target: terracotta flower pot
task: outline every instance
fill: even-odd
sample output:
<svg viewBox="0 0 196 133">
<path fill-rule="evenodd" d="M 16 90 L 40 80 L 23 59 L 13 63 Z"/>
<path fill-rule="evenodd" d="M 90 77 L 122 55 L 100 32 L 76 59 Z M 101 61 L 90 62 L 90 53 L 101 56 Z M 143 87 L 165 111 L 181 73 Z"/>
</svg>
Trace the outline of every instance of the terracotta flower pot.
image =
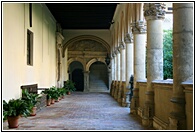
<svg viewBox="0 0 196 133">
<path fill-rule="evenodd" d="M 51 104 L 54 104 L 55 103 L 55 99 L 51 99 Z"/>
<path fill-rule="evenodd" d="M 67 95 L 70 95 L 72 93 L 69 91 L 68 90 Z"/>
<path fill-rule="evenodd" d="M 47 99 L 47 106 L 50 106 L 51 102 L 51 99 Z"/>
<path fill-rule="evenodd" d="M 30 115 L 31 116 L 35 116 L 36 115 L 36 111 L 37 107 L 34 107 L 33 106 L 32 111 Z"/>
<path fill-rule="evenodd" d="M 64 99 L 65 96 L 63 95 L 62 94 L 61 99 Z"/>
<path fill-rule="evenodd" d="M 59 102 L 59 98 L 54 100 L 56 101 L 54 102 Z"/>
<path fill-rule="evenodd" d="M 11 128 L 16 128 L 20 125 L 18 124 L 20 116 L 9 116 L 7 117 L 8 123 L 8 127 Z"/>
</svg>

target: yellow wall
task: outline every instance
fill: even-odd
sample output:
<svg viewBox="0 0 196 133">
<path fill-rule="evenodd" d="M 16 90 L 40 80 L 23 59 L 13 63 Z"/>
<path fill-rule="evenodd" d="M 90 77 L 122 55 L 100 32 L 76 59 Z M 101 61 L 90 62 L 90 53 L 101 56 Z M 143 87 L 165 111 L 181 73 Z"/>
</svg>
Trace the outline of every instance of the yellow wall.
<svg viewBox="0 0 196 133">
<path fill-rule="evenodd" d="M 39 89 L 44 87 L 48 88 L 56 84 L 56 49 L 55 51 L 56 45 L 56 41 L 55 37 L 56 25 L 55 19 L 53 17 L 48 11 L 48 10 L 44 4 L 40 4 L 36 3 L 33 4 L 32 23 L 32 27 L 29 26 L 29 3 L 3 3 L 3 44 L 2 48 L 3 53 L 2 55 L 3 63 L 2 67 L 3 73 L 2 81 L 3 99 L 8 100 L 14 98 L 19 98 L 21 95 L 21 91 L 20 86 L 25 85 L 34 84 L 38 84 Z M 27 43 L 27 29 L 33 32 L 34 37 L 33 48 L 33 66 L 27 65 L 26 53 L 27 53 L 26 47 Z"/>
</svg>

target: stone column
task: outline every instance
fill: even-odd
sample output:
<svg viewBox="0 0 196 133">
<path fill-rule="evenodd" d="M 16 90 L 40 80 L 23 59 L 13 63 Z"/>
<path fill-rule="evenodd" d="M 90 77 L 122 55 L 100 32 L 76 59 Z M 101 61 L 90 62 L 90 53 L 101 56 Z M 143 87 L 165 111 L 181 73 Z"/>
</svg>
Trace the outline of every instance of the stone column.
<svg viewBox="0 0 196 133">
<path fill-rule="evenodd" d="M 145 80 L 146 78 L 146 71 L 145 67 L 146 59 L 146 28 L 143 21 L 139 21 L 135 23 L 132 23 L 132 31 L 133 35 L 134 49 L 134 75 L 133 94 L 131 102 L 130 112 L 134 114 L 137 114 L 137 110 L 139 103 L 139 92 L 138 94 L 139 88 L 139 84 L 138 86 L 137 80 Z"/>
<path fill-rule="evenodd" d="M 127 33 L 124 39 L 125 40 L 126 48 L 126 81 L 125 79 L 126 83 L 126 89 L 125 94 L 126 94 L 125 98 L 125 102 L 124 106 L 126 107 L 130 107 L 130 85 L 129 83 L 131 75 L 133 75 L 133 37 L 132 33 Z"/>
<path fill-rule="evenodd" d="M 90 71 L 86 71 L 82 72 L 84 73 L 84 92 L 89 92 L 89 75 Z"/>
<path fill-rule="evenodd" d="M 126 71 L 125 62 L 125 43 L 122 41 L 121 40 L 119 48 L 120 52 L 120 82 L 118 96 L 118 101 L 121 105 L 122 101 L 122 97 L 124 89 L 122 86 L 122 82 L 125 81 L 125 69 Z"/>
<path fill-rule="evenodd" d="M 115 88 L 116 82 L 116 56 L 115 52 L 112 53 L 113 61 L 113 78 L 114 76 L 113 82 L 113 86 L 112 91 L 111 94 L 112 92 L 112 97 L 114 97 L 114 95 L 116 87 Z"/>
<path fill-rule="evenodd" d="M 118 67 L 119 63 L 119 56 L 120 54 L 118 49 L 117 47 L 115 51 L 116 57 L 116 61 L 115 59 L 116 65 L 116 82 L 115 86 L 114 99 L 117 99 L 118 90 L 118 86 L 119 82 L 118 83 L 119 79 L 119 71 L 118 73 L 119 69 L 119 65 Z"/>
<path fill-rule="evenodd" d="M 186 125 L 185 106 L 185 95 L 183 91 L 184 90 L 181 84 L 181 83 L 186 81 L 193 80 L 193 4 L 191 3 L 174 3 L 173 6 L 173 58 L 173 93 L 171 101 L 173 105 L 172 108 L 172 112 L 170 113 L 169 122 L 169 128 L 172 130 L 183 130 L 187 129 Z"/>
<path fill-rule="evenodd" d="M 142 120 L 143 125 L 152 127 L 153 126 L 154 108 L 154 91 L 152 85 L 152 81 L 155 80 L 163 80 L 163 20 L 165 17 L 165 13 L 164 8 L 165 10 L 165 4 L 161 3 L 153 3 L 151 4 L 147 3 L 145 4 L 144 5 L 144 15 L 147 22 L 147 85 L 146 98 L 144 108 L 144 112 Z"/>
</svg>

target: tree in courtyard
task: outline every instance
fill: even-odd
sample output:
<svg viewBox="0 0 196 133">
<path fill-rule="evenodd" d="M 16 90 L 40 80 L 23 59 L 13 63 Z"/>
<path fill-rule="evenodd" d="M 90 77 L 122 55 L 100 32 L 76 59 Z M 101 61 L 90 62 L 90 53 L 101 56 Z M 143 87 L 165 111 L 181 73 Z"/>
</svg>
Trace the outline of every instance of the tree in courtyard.
<svg viewBox="0 0 196 133">
<path fill-rule="evenodd" d="M 172 34 L 172 30 L 164 30 L 163 41 L 163 65 L 164 79 L 173 79 L 173 64 L 172 62 L 173 58 L 172 60 L 173 56 L 173 45 L 172 38 L 173 38 Z"/>
</svg>

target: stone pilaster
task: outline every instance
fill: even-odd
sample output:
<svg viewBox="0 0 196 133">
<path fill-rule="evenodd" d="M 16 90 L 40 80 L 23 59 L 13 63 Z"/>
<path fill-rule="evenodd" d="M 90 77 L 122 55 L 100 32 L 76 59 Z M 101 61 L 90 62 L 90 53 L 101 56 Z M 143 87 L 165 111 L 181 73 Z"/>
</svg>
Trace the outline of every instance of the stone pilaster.
<svg viewBox="0 0 196 133">
<path fill-rule="evenodd" d="M 90 71 L 86 71 L 82 72 L 84 73 L 84 92 L 89 92 L 89 75 Z"/>
<path fill-rule="evenodd" d="M 134 92 L 137 92 L 139 88 L 138 83 L 137 85 L 137 80 L 142 80 L 146 79 L 145 63 L 146 61 L 146 32 L 144 22 L 140 21 L 139 21 L 135 23 L 132 23 L 133 38 L 134 46 L 134 75 L 133 96 L 131 102 L 130 112 L 134 114 L 138 113 L 137 112 L 137 110 L 139 103 L 139 93 L 135 93 L 134 95 Z"/>
<path fill-rule="evenodd" d="M 144 113 L 142 119 L 142 124 L 146 126 L 152 127 L 153 122 L 154 110 L 154 91 L 152 87 L 152 81 L 155 80 L 163 80 L 163 25 L 163 20 L 165 16 L 165 10 L 164 12 L 165 6 L 165 4 L 160 3 L 156 3 L 148 4 L 150 3 L 145 3 L 144 6 L 144 15 L 147 22 L 147 85 L 146 98 L 144 108 Z"/>
<path fill-rule="evenodd" d="M 173 23 L 174 21 L 173 28 L 173 93 L 171 101 L 173 105 L 172 108 L 172 112 L 170 113 L 169 122 L 169 128 L 172 130 L 183 130 L 187 129 L 186 121 L 185 108 L 185 97 L 184 90 L 181 84 L 181 83 L 189 80 L 192 81 L 193 79 L 193 3 L 174 3 L 173 6 Z"/>
<path fill-rule="evenodd" d="M 62 78 L 63 74 L 62 76 L 62 43 L 64 39 L 63 35 L 59 32 L 56 32 L 56 50 L 57 56 L 56 57 L 57 61 L 56 59 L 57 63 L 56 64 L 57 68 L 56 66 L 57 70 L 56 68 L 57 74 L 57 84 L 56 82 L 58 88 L 63 87 L 63 83 Z"/>
</svg>

